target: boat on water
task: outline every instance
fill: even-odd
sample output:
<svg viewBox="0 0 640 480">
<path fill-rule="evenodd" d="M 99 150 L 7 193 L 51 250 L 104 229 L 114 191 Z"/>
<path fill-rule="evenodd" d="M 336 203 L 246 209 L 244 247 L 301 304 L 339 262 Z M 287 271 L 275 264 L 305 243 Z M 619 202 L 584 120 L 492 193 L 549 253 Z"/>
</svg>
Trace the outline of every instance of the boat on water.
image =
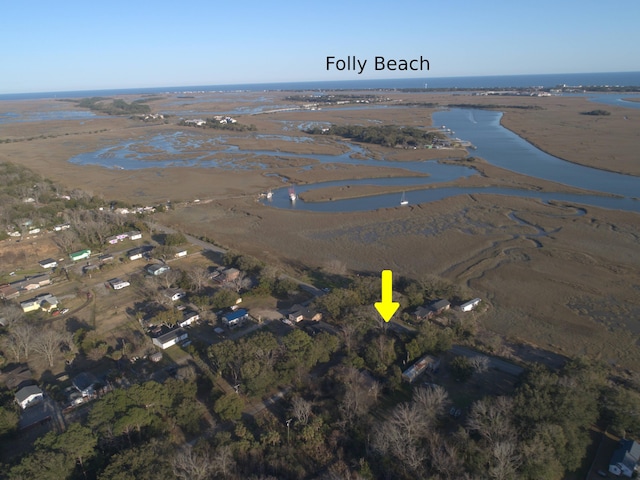
<svg viewBox="0 0 640 480">
<path fill-rule="evenodd" d="M 266 194 L 266 198 L 268 199 L 272 199 L 273 195 L 272 191 L 270 189 Z"/>
<path fill-rule="evenodd" d="M 409 203 L 404 192 L 403 192 L 400 203 L 400 205 L 408 205 Z"/>
<path fill-rule="evenodd" d="M 289 197 L 291 202 L 295 202 L 297 199 L 298 198 L 294 188 L 293 186 L 289 188 Z"/>
</svg>

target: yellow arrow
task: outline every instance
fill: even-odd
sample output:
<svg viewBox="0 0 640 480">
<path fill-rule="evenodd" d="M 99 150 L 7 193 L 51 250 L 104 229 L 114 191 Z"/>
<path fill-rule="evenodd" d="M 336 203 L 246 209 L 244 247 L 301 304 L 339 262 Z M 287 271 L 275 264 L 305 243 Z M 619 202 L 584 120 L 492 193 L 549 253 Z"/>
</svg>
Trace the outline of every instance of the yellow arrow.
<svg viewBox="0 0 640 480">
<path fill-rule="evenodd" d="M 381 273 L 381 302 L 375 302 L 374 306 L 382 317 L 385 322 L 389 322 L 392 317 L 399 307 L 399 303 L 392 301 L 392 270 L 383 270 Z"/>
</svg>

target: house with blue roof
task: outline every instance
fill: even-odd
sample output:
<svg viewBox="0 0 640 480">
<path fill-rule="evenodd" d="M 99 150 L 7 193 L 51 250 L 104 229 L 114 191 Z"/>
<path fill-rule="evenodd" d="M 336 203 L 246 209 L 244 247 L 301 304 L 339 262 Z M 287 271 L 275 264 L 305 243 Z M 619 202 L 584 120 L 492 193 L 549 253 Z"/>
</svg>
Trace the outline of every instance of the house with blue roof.
<svg viewBox="0 0 640 480">
<path fill-rule="evenodd" d="M 248 318 L 248 313 L 246 309 L 240 309 L 227 313 L 222 316 L 222 323 L 228 327 L 232 327 L 240 325 Z"/>
<path fill-rule="evenodd" d="M 625 476 L 631 478 L 638 467 L 638 463 L 640 460 L 640 444 L 633 440 L 622 439 L 619 443 L 618 447 L 612 456 L 609 466 L 609 472 L 618 476 Z"/>
</svg>

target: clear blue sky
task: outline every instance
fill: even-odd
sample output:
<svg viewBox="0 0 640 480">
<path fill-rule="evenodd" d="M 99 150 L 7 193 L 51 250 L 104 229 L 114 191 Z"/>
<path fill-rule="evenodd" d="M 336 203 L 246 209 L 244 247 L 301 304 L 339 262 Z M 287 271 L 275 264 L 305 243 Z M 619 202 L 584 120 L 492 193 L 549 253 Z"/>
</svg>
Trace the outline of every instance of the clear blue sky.
<svg viewBox="0 0 640 480">
<path fill-rule="evenodd" d="M 6 0 L 0 11 L 0 94 L 11 93 L 120 88 L 383 78 L 472 76 L 516 74 L 640 71 L 640 0 L 619 0 L 614 2 L 541 0 L 535 2 L 455 0 L 337 1 L 293 2 L 192 0 L 181 2 L 158 0 L 61 1 L 41 0 L 22 2 Z M 430 60 L 430 72 L 375 72 L 372 65 L 375 56 L 410 59 L 423 56 Z M 364 73 L 326 71 L 326 56 L 345 58 L 350 54 L 369 61 Z"/>
</svg>

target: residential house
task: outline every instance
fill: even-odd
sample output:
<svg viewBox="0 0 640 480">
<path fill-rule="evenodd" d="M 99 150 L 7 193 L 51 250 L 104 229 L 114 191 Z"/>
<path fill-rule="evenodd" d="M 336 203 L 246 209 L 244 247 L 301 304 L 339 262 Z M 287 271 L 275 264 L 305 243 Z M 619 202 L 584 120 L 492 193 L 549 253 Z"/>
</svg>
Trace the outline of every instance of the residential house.
<svg viewBox="0 0 640 480">
<path fill-rule="evenodd" d="M 41 309 L 45 311 L 49 312 L 57 308 L 58 303 L 58 299 L 53 295 L 46 293 L 20 303 L 20 306 L 23 310 L 26 313 L 39 310 Z"/>
<path fill-rule="evenodd" d="M 28 291 L 37 289 L 43 286 L 49 285 L 51 282 L 49 274 L 42 274 L 31 277 L 26 277 L 25 279 L 15 282 L 11 284 L 15 289 L 20 290 L 24 290 Z"/>
<path fill-rule="evenodd" d="M 440 365 L 440 360 L 437 358 L 429 355 L 425 355 L 410 367 L 402 373 L 402 379 L 410 383 L 411 383 L 419 376 L 423 373 L 428 370 L 435 372 L 437 371 Z"/>
<path fill-rule="evenodd" d="M 210 278 L 218 283 L 222 284 L 236 280 L 240 275 L 241 272 L 235 268 L 224 268 L 220 267 L 210 274 Z"/>
<path fill-rule="evenodd" d="M 430 303 L 428 307 L 437 315 L 441 314 L 442 313 L 450 308 L 450 303 L 448 300 L 444 299 L 440 299 Z"/>
<path fill-rule="evenodd" d="M 118 278 L 114 278 L 110 280 L 108 280 L 109 285 L 115 290 L 123 289 L 124 288 L 130 286 L 130 282 L 122 280 Z"/>
<path fill-rule="evenodd" d="M 164 291 L 164 295 L 170 299 L 174 302 L 183 298 L 186 296 L 186 292 L 184 290 L 180 289 L 168 289 Z"/>
<path fill-rule="evenodd" d="M 27 386 L 22 388 L 16 393 L 15 398 L 16 401 L 20 406 L 23 410 L 33 405 L 40 403 L 44 400 L 44 396 L 43 392 L 39 387 L 35 385 Z"/>
<path fill-rule="evenodd" d="M 184 329 L 178 328 L 170 331 L 158 337 L 152 339 L 153 344 L 164 350 L 185 340 L 188 339 L 188 334 Z"/>
<path fill-rule="evenodd" d="M 417 308 L 414 314 L 416 318 L 418 321 L 429 320 L 434 316 L 434 312 L 428 307 L 422 306 Z"/>
<path fill-rule="evenodd" d="M 54 231 L 58 232 L 61 231 L 70 229 L 71 225 L 67 223 L 63 224 L 61 224 L 54 226 Z"/>
<path fill-rule="evenodd" d="M 163 274 L 170 270 L 170 266 L 169 266 L 165 264 L 150 264 L 145 267 L 145 271 L 150 275 L 154 276 L 158 276 Z"/>
<path fill-rule="evenodd" d="M 130 240 L 137 240 L 142 238 L 142 233 L 138 231 L 131 231 L 127 233 Z"/>
<path fill-rule="evenodd" d="M 40 303 L 36 300 L 38 299 L 33 298 L 22 302 L 20 302 L 20 306 L 23 310 L 23 312 L 28 313 L 34 311 L 36 311 L 40 309 Z"/>
<path fill-rule="evenodd" d="M 240 309 L 227 313 L 222 316 L 222 322 L 228 327 L 232 327 L 240 325 L 248 318 L 248 313 L 246 309 Z"/>
<path fill-rule="evenodd" d="M 91 250 L 87 249 L 85 249 L 69 254 L 70 259 L 73 261 L 78 261 L 80 260 L 89 258 L 91 254 Z"/>
<path fill-rule="evenodd" d="M 187 256 L 187 250 L 182 250 L 177 252 L 176 252 L 174 256 L 175 258 L 179 258 Z"/>
<path fill-rule="evenodd" d="M 613 454 L 611 458 L 608 470 L 611 473 L 618 476 L 622 475 L 631 478 L 636 470 L 638 469 L 638 463 L 640 460 L 640 444 L 635 441 L 627 439 L 622 439 L 619 443 L 618 447 Z"/>
<path fill-rule="evenodd" d="M 299 305 L 294 305 L 291 309 L 288 315 L 288 319 L 293 322 L 299 322 L 304 320 L 313 321 L 320 321 L 322 318 L 322 313 L 315 311 L 303 306 Z"/>
<path fill-rule="evenodd" d="M 6 284 L 1 286 L 0 287 L 0 299 L 8 300 L 10 299 L 17 298 L 20 294 L 19 290 L 15 288 L 15 287 L 11 285 Z"/>
<path fill-rule="evenodd" d="M 45 269 L 51 269 L 57 267 L 57 261 L 51 258 L 50 258 L 43 260 L 39 261 L 40 266 Z"/>
<path fill-rule="evenodd" d="M 481 302 L 481 298 L 475 298 L 465 303 L 464 303 L 460 306 L 460 310 L 463 312 L 468 312 L 472 310 Z"/>
<path fill-rule="evenodd" d="M 91 396 L 95 394 L 95 388 L 99 382 L 95 376 L 89 372 L 83 372 L 79 374 L 79 375 L 72 379 L 72 385 L 80 392 L 83 397 L 87 397 Z"/>
<path fill-rule="evenodd" d="M 50 312 L 58 307 L 58 301 L 57 297 L 48 293 L 40 295 L 35 299 L 39 302 L 40 307 L 43 311 Z"/>
<path fill-rule="evenodd" d="M 134 260 L 141 259 L 147 251 L 151 250 L 152 248 L 153 247 L 149 247 L 141 246 L 128 251 L 127 254 L 129 260 Z"/>
<path fill-rule="evenodd" d="M 99 265 L 95 264 L 88 263 L 88 264 L 82 267 L 82 270 L 83 274 L 86 274 L 99 269 Z"/>
<path fill-rule="evenodd" d="M 106 238 L 106 242 L 112 245 L 116 244 L 125 240 L 130 237 L 128 233 L 122 233 L 120 234 L 114 235 Z"/>
<path fill-rule="evenodd" d="M 103 254 L 98 257 L 98 260 L 103 263 L 111 261 L 114 259 L 113 255 L 109 254 Z"/>
<path fill-rule="evenodd" d="M 183 318 L 182 320 L 178 322 L 178 326 L 181 327 L 185 327 L 190 325 L 196 322 L 200 319 L 199 313 L 194 311 L 183 312 Z"/>
</svg>

